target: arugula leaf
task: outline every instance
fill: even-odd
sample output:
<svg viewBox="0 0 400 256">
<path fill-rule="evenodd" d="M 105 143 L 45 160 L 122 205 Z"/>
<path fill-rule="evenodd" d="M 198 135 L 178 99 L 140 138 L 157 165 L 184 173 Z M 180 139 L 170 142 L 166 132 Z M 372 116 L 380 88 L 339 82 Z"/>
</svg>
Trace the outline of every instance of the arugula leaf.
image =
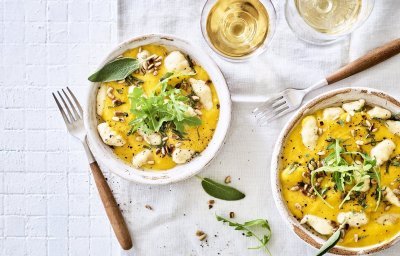
<svg viewBox="0 0 400 256">
<path fill-rule="evenodd" d="M 327 149 L 332 151 L 328 156 L 323 159 L 325 165 L 311 172 L 311 185 L 317 196 L 321 198 L 325 204 L 327 204 L 330 208 L 334 208 L 322 196 L 315 185 L 315 178 L 317 174 L 322 172 L 327 173 L 331 173 L 331 176 L 337 190 L 342 192 L 346 192 L 346 185 L 354 184 L 356 174 L 359 178 L 355 185 L 347 192 L 345 197 L 339 206 L 339 210 L 346 201 L 350 200 L 351 193 L 360 192 L 363 187 L 365 178 L 375 179 L 377 182 L 376 192 L 377 196 L 376 201 L 377 201 L 375 211 L 379 206 L 382 195 L 382 190 L 381 186 L 379 170 L 376 164 L 376 159 L 366 154 L 358 152 L 348 152 L 339 144 L 344 141 L 338 139 L 330 140 L 331 144 L 328 145 Z M 363 163 L 360 165 L 354 163 L 350 165 L 341 155 L 358 155 L 363 159 Z"/>
<path fill-rule="evenodd" d="M 124 57 L 122 58 L 118 58 L 109 62 L 97 71 L 90 76 L 89 76 L 88 80 L 92 82 L 108 82 L 112 81 L 123 80 L 133 72 L 140 68 L 141 64 L 140 61 L 134 58 L 128 58 Z"/>
<path fill-rule="evenodd" d="M 160 82 L 162 82 L 166 79 L 173 75 L 175 73 L 172 72 L 168 72 L 166 73 L 160 78 Z"/>
<path fill-rule="evenodd" d="M 185 134 L 185 125 L 192 126 L 198 126 L 202 124 L 201 119 L 196 116 L 190 116 L 188 113 L 190 106 L 186 105 L 190 98 L 182 94 L 184 93 L 179 89 L 169 87 L 164 78 L 160 93 L 153 93 L 146 96 L 142 88 L 137 87 L 133 88 L 132 92 L 128 96 L 131 103 L 131 109 L 130 111 L 136 118 L 129 123 L 132 126 L 131 133 L 135 132 L 136 130 L 140 129 L 147 133 L 150 132 L 159 132 L 162 128 L 168 124 L 172 124 L 175 130 L 181 134 Z"/>
<path fill-rule="evenodd" d="M 168 82 L 174 78 L 176 78 L 186 76 L 192 76 L 196 74 L 195 72 L 181 73 L 167 72 L 160 78 L 160 82 L 155 86 L 153 92 L 155 92 L 161 85 L 161 91 L 165 91 L 168 85 Z"/>
<path fill-rule="evenodd" d="M 234 201 L 242 199 L 245 197 L 245 194 L 238 190 L 230 186 L 224 185 L 214 181 L 208 178 L 203 178 L 199 176 L 196 176 L 202 180 L 201 184 L 206 193 L 216 198 L 229 201 Z"/>
<path fill-rule="evenodd" d="M 249 221 L 246 222 L 242 224 L 234 222 L 220 216 L 216 215 L 216 217 L 218 221 L 222 221 L 224 223 L 228 223 L 229 226 L 234 227 L 235 227 L 235 230 L 244 231 L 246 232 L 244 234 L 248 237 L 254 237 L 260 244 L 259 246 L 247 248 L 250 249 L 259 249 L 263 248 L 267 251 L 270 256 L 271 254 L 267 246 L 267 245 L 271 238 L 272 233 L 271 230 L 270 226 L 267 220 L 265 219 L 257 219 Z M 262 234 L 262 238 L 253 231 L 249 228 L 257 228 L 259 227 L 266 230 L 266 234 Z"/>
<path fill-rule="evenodd" d="M 354 186 L 353 187 L 346 195 L 345 198 L 344 198 L 339 206 L 339 209 L 341 209 L 343 205 L 346 201 L 350 200 L 351 193 L 354 191 L 360 192 L 363 187 L 364 183 L 363 178 L 364 178 L 368 175 L 362 177 L 360 182 L 359 182 Z"/>
</svg>

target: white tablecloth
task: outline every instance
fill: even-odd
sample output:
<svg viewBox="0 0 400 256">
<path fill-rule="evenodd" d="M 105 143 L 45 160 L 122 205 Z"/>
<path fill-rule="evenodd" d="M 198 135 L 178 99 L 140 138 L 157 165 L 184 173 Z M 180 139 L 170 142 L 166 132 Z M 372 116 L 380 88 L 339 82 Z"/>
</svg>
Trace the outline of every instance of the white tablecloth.
<svg viewBox="0 0 400 256">
<path fill-rule="evenodd" d="M 254 240 L 247 239 L 240 233 L 216 221 L 214 214 L 227 215 L 231 210 L 236 213 L 236 221 L 244 221 L 256 218 L 267 218 L 272 226 L 273 236 L 269 246 L 273 255 L 311 255 L 316 252 L 296 237 L 283 221 L 275 207 L 271 193 L 270 182 L 270 156 L 276 139 L 282 127 L 291 115 L 273 123 L 268 127 L 257 127 L 251 112 L 256 103 L 234 103 L 232 126 L 225 145 L 220 153 L 208 168 L 204 169 L 201 175 L 222 181 L 225 176 L 232 175 L 232 185 L 245 192 L 246 196 L 244 200 L 232 202 L 218 200 L 210 211 L 206 202 L 211 198 L 202 189 L 198 179 L 194 178 L 179 183 L 166 186 L 146 186 L 134 184 L 120 184 L 120 188 L 125 189 L 129 198 L 120 198 L 127 202 L 125 214 L 132 233 L 136 255 L 265 255 L 262 251 L 247 250 Z M 284 17 L 282 0 L 278 5 L 279 20 L 273 41 L 267 52 L 245 63 L 229 63 L 217 57 L 208 47 L 202 37 L 199 22 L 202 7 L 205 1 L 162 1 L 150 0 L 139 3 L 128 0 L 120 0 L 118 14 L 118 36 L 120 41 L 142 34 L 155 32 L 174 34 L 206 49 L 222 69 L 232 95 L 265 96 L 289 87 L 305 88 L 349 61 L 390 40 L 400 36 L 400 1 L 377 1 L 371 17 L 360 29 L 344 40 L 329 46 L 314 46 L 300 41 L 289 29 Z M 334 85 L 312 93 L 306 99 L 331 89 L 344 86 L 365 86 L 384 90 L 395 96 L 400 96 L 398 88 L 400 55 L 365 72 Z M 199 242 L 195 235 L 197 229 L 205 231 L 208 235 L 207 242 Z M 379 255 L 397 255 L 399 244 Z M 150 205 L 155 209 L 151 211 L 144 208 L 145 203 Z"/>
</svg>

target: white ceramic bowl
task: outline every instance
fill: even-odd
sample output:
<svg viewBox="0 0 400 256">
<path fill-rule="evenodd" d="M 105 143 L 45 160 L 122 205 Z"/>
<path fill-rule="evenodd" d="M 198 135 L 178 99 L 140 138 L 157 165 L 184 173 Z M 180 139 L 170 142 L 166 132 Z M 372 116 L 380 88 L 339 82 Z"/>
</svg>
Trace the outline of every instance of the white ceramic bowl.
<svg viewBox="0 0 400 256">
<path fill-rule="evenodd" d="M 99 68 L 111 60 L 122 54 L 126 50 L 144 45 L 151 44 L 163 45 L 169 50 L 179 50 L 187 54 L 205 69 L 208 73 L 216 89 L 220 103 L 220 111 L 219 120 L 213 137 L 206 149 L 197 157 L 188 163 L 180 165 L 166 171 L 152 171 L 135 169 L 118 158 L 113 152 L 110 147 L 103 143 L 97 131 L 96 108 L 96 98 L 98 87 L 98 83 L 92 83 L 88 94 L 87 103 L 84 120 L 88 135 L 89 145 L 96 159 L 104 164 L 114 173 L 128 180 L 148 184 L 166 184 L 183 180 L 188 178 L 200 172 L 215 156 L 223 144 L 231 121 L 231 100 L 229 91 L 223 75 L 213 60 L 202 50 L 177 37 L 169 35 L 152 34 L 134 38 L 122 43 L 112 50 L 110 54 L 100 63 Z"/>
<path fill-rule="evenodd" d="M 286 125 L 282 131 L 276 143 L 271 161 L 271 178 L 273 195 L 277 207 L 282 217 L 293 231 L 304 241 L 308 244 L 316 248 L 320 248 L 325 241 L 309 229 L 299 223 L 299 222 L 288 209 L 281 192 L 281 185 L 279 177 L 279 164 L 283 143 L 291 131 L 299 122 L 303 117 L 320 109 L 331 106 L 340 105 L 344 102 L 354 100 L 365 99 L 367 104 L 380 106 L 385 108 L 394 113 L 400 113 L 400 102 L 390 96 L 384 92 L 367 88 L 345 88 L 331 91 L 314 98 L 297 111 L 297 112 Z M 340 246 L 336 246 L 329 252 L 342 255 L 357 255 L 368 254 L 383 250 L 391 246 L 400 239 L 400 233 L 395 237 L 388 241 L 367 247 L 356 248 L 352 248 Z"/>
</svg>

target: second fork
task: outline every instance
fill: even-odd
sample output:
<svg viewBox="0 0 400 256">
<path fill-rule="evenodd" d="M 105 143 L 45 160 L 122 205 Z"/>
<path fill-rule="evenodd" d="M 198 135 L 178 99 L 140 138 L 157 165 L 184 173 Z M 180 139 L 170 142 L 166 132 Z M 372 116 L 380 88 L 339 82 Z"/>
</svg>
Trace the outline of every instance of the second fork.
<svg viewBox="0 0 400 256">
<path fill-rule="evenodd" d="M 298 108 L 301 104 L 305 95 L 311 91 L 315 90 L 324 86 L 329 85 L 344 79 L 365 70 L 382 62 L 400 53 L 400 39 L 396 39 L 384 45 L 369 52 L 363 56 L 349 63 L 335 72 L 306 89 L 287 89 L 279 93 L 272 96 L 259 107 L 253 111 L 259 125 L 263 126 L 276 119 Z"/>
</svg>

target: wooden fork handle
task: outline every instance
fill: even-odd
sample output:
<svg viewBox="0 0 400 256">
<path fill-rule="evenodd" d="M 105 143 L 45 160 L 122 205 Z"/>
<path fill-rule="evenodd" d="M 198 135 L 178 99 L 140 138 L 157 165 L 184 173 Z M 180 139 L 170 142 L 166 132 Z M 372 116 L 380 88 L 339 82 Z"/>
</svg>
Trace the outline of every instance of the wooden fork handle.
<svg viewBox="0 0 400 256">
<path fill-rule="evenodd" d="M 114 232 L 121 246 L 125 250 L 129 250 L 132 246 L 132 241 L 127 226 L 119 208 L 113 195 L 105 179 L 103 174 L 98 165 L 96 161 L 91 163 L 90 164 L 91 170 L 101 199 Z"/>
<path fill-rule="evenodd" d="M 400 38 L 388 43 L 369 52 L 365 55 L 351 62 L 330 75 L 326 79 L 329 85 L 346 78 L 360 72 L 365 70 L 383 61 L 392 57 L 400 52 Z"/>
</svg>

